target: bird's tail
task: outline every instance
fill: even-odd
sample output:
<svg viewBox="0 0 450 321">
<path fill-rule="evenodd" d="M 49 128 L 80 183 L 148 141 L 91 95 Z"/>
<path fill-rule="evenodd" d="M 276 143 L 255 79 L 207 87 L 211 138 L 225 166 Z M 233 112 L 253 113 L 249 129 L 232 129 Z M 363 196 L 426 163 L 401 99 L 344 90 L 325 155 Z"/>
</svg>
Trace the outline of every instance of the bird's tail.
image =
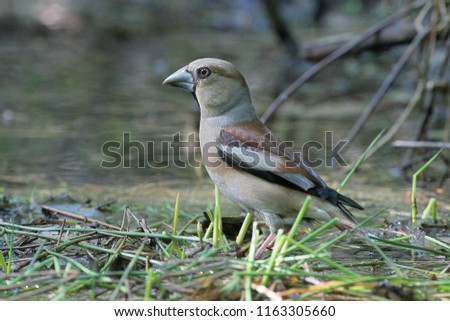
<svg viewBox="0 0 450 321">
<path fill-rule="evenodd" d="M 345 196 L 333 189 L 328 187 L 318 188 L 314 192 L 323 199 L 327 200 L 339 208 L 343 215 L 341 217 L 343 225 L 341 226 L 336 226 L 340 229 L 345 229 L 345 226 L 349 226 L 353 227 L 357 222 L 354 216 L 346 206 L 350 206 L 357 209 L 361 210 L 365 209 L 363 207 L 348 197 Z"/>
<path fill-rule="evenodd" d="M 353 200 L 339 193 L 337 193 L 338 203 L 341 203 L 352 207 L 360 210 L 364 210 L 364 208 Z"/>
<path fill-rule="evenodd" d="M 361 210 L 365 209 L 360 205 L 351 199 L 339 193 L 337 193 L 337 197 L 338 201 L 337 200 L 336 206 L 343 212 L 347 219 L 348 219 L 349 223 L 343 223 L 346 225 L 352 227 L 354 227 L 357 222 L 354 216 L 351 212 L 345 205 L 347 205 L 360 210 Z M 342 230 L 341 227 L 337 226 L 338 228 Z"/>
</svg>

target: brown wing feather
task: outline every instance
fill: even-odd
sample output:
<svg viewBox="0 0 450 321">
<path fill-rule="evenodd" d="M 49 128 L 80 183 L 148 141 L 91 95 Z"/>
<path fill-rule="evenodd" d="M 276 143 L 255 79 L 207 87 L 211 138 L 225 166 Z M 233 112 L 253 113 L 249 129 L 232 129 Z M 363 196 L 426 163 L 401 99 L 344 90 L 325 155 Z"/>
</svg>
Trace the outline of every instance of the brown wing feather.
<svg viewBox="0 0 450 321">
<path fill-rule="evenodd" d="M 354 215 L 343 205 L 348 205 L 358 209 L 364 209 L 358 203 L 327 186 L 320 176 L 311 168 L 304 164 L 299 154 L 294 153 L 292 146 L 280 140 L 266 127 L 258 120 L 251 122 L 227 127 L 220 132 L 218 143 L 223 146 L 231 146 L 252 149 L 257 152 L 260 151 L 271 153 L 276 155 L 278 160 L 282 160 L 281 166 L 279 162 L 270 170 L 263 170 L 242 164 L 237 167 L 263 179 L 319 197 L 332 203 L 342 210 L 348 219 L 355 222 Z M 233 159 L 234 155 L 230 155 L 225 151 L 219 149 L 219 155 L 232 166 L 237 166 Z"/>
<path fill-rule="evenodd" d="M 299 153 L 294 152 L 293 146 L 293 142 L 284 142 L 279 139 L 265 126 L 258 120 L 227 127 L 221 132 L 221 137 L 224 137 L 222 143 L 226 144 L 234 140 L 238 140 L 248 146 L 266 151 L 274 154 L 282 158 L 284 162 L 284 166 L 280 166 L 273 170 L 279 173 L 300 174 L 319 187 L 326 187 L 327 185 L 319 175 L 311 168 L 304 163 Z"/>
</svg>

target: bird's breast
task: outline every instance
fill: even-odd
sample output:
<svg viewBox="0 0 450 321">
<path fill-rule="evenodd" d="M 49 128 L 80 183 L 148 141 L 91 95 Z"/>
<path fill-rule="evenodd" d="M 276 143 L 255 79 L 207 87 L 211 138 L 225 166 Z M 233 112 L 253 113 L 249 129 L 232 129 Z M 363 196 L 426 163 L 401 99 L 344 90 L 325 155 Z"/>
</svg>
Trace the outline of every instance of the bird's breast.
<svg viewBox="0 0 450 321">
<path fill-rule="evenodd" d="M 207 170 L 212 180 L 218 185 L 223 185 L 223 176 L 226 175 L 229 169 L 223 159 L 219 156 L 217 146 L 217 140 L 221 129 L 220 126 L 214 126 L 209 124 L 205 121 L 202 121 L 200 125 L 200 143 L 202 159 L 203 163 Z"/>
</svg>

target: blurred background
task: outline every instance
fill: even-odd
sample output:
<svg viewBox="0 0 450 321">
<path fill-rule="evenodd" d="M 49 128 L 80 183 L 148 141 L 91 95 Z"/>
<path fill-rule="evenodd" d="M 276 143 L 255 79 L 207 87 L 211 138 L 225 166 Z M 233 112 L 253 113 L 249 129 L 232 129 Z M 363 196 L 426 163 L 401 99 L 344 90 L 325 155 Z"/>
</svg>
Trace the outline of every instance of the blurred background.
<svg viewBox="0 0 450 321">
<path fill-rule="evenodd" d="M 280 92 L 334 48 L 408 5 L 412 1 L 354 0 L 220 0 L 216 1 L 96 0 L 1 0 L 0 9 L 0 188 L 13 194 L 30 195 L 41 200 L 64 192 L 80 200 L 115 201 L 130 203 L 162 204 L 173 201 L 180 192 L 183 209 L 198 211 L 213 202 L 213 186 L 202 169 L 169 167 L 138 168 L 137 149 L 125 154 L 132 167 L 108 169 L 99 166 L 104 158 L 101 145 L 109 141 L 122 141 L 123 133 L 128 132 L 132 141 L 155 142 L 155 159 L 170 161 L 171 156 L 160 142 L 169 140 L 179 131 L 183 136 L 196 131 L 199 114 L 191 95 L 160 84 L 169 74 L 197 58 L 214 57 L 231 61 L 246 77 L 257 110 L 261 115 Z M 377 45 L 347 55 L 329 66 L 308 82 L 270 118 L 268 125 L 282 138 L 295 141 L 298 148 L 304 142 L 312 140 L 324 143 L 325 131 L 333 131 L 335 142 L 345 137 L 408 45 L 415 33 L 411 31 L 414 14 L 394 24 L 390 31 L 403 36 L 393 43 Z M 409 178 L 401 168 L 406 151 L 387 144 L 367 161 L 348 186 L 349 194 L 367 207 L 386 206 L 408 209 Z M 344 159 L 350 164 L 358 158 L 377 134 L 396 120 L 415 91 L 418 71 L 413 57 L 362 130 L 345 149 Z M 441 138 L 448 111 L 448 95 L 433 101 L 438 108 L 434 118 Z M 410 139 L 421 111 L 418 107 L 395 135 L 395 139 Z M 439 192 L 442 198 L 448 179 L 441 180 L 447 170 L 442 163 L 439 171 L 425 188 L 431 193 Z M 323 177 L 336 187 L 348 168 L 318 168 Z"/>
</svg>

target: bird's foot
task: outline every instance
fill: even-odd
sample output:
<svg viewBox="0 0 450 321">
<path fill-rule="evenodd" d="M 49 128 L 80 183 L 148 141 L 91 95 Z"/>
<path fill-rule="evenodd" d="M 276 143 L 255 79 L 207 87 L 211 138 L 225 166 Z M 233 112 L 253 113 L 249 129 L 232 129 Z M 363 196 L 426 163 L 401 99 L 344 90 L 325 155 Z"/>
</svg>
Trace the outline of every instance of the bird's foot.
<svg viewBox="0 0 450 321">
<path fill-rule="evenodd" d="M 267 246 L 268 249 L 273 249 L 274 246 L 277 239 L 276 238 L 275 236 Z"/>
<path fill-rule="evenodd" d="M 257 250 L 255 254 L 255 258 L 258 259 L 260 258 L 264 251 L 268 248 L 272 248 L 274 245 L 276 238 L 277 233 L 271 232 L 270 233 L 266 239 Z"/>
</svg>

